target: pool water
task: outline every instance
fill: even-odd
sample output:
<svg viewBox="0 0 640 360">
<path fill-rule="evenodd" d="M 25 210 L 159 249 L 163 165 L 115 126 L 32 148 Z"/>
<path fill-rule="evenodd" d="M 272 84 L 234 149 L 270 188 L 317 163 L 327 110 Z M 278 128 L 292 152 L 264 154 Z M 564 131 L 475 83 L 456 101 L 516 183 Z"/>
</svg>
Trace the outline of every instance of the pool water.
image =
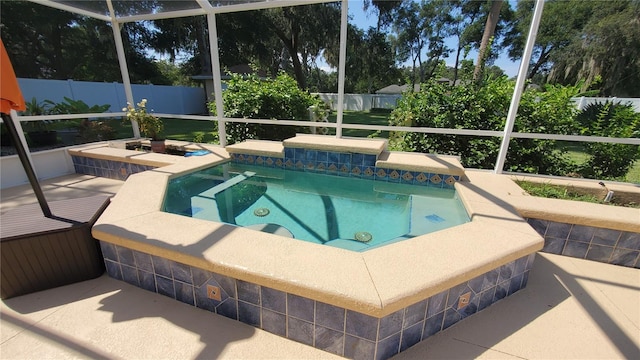
<svg viewBox="0 0 640 360">
<path fill-rule="evenodd" d="M 226 163 L 170 180 L 163 211 L 191 217 L 268 231 L 306 241 L 358 251 L 362 251 L 461 224 L 469 221 L 467 213 L 454 190 L 313 173 L 233 163 Z"/>
</svg>

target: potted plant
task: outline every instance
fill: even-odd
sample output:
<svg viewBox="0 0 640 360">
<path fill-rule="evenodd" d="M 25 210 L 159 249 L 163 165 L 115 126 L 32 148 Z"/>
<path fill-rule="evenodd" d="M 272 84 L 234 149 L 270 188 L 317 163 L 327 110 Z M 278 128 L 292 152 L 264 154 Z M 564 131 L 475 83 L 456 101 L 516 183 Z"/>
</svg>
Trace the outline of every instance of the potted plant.
<svg viewBox="0 0 640 360">
<path fill-rule="evenodd" d="M 165 153 L 165 142 L 164 138 L 161 134 L 163 130 L 163 123 L 161 119 L 147 112 L 146 106 L 147 100 L 142 98 L 141 102 L 137 103 L 137 107 L 132 106 L 130 103 L 127 103 L 127 107 L 122 109 L 127 113 L 127 119 L 131 121 L 136 121 L 142 134 L 149 138 L 150 138 L 151 148 L 153 152 Z"/>
</svg>

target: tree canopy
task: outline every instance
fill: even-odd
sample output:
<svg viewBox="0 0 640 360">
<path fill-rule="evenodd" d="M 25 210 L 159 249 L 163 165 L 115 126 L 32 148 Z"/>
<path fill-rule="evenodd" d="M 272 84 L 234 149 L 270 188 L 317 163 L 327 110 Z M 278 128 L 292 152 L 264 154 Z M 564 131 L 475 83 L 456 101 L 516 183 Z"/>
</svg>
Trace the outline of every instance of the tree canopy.
<svg viewBox="0 0 640 360">
<path fill-rule="evenodd" d="M 469 74 L 469 66 L 486 65 L 484 78 L 496 73 L 493 62 L 502 52 L 515 61 L 521 58 L 533 11 L 534 1 L 519 1 L 513 10 L 510 2 L 490 0 L 367 0 L 362 2 L 349 2 L 350 7 L 361 6 L 374 17 L 369 28 L 359 28 L 351 18 L 348 29 L 346 91 L 368 93 L 393 83 L 422 83 L 434 77 L 448 76 L 454 81 Z M 579 0 L 550 0 L 546 2 L 528 75 L 534 83 L 584 84 L 584 89 L 595 89 L 605 96 L 640 96 L 640 0 L 585 1 Z M 216 15 L 220 62 L 224 69 L 241 64 L 248 64 L 273 78 L 282 71 L 291 75 L 302 89 L 332 92 L 337 91 L 337 77 L 334 72 L 338 64 L 340 28 L 340 3 L 323 3 Z M 111 26 L 106 22 L 24 1 L 1 1 L 0 33 L 19 77 L 100 81 L 121 81 Z M 132 83 L 181 84 L 190 76 L 212 73 L 206 16 L 126 23 L 120 26 Z M 147 13 L 156 11 L 167 2 L 149 1 L 114 1 L 118 13 Z M 489 50 L 477 59 L 469 59 L 469 52 L 485 47 Z M 489 17 L 496 26 L 492 34 L 486 24 Z"/>
</svg>

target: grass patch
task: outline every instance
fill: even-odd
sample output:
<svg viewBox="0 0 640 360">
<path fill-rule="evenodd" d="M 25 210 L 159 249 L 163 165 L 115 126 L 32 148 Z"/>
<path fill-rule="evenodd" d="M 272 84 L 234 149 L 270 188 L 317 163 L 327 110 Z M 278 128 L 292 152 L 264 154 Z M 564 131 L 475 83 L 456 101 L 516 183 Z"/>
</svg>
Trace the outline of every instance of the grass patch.
<svg viewBox="0 0 640 360">
<path fill-rule="evenodd" d="M 582 143 L 565 141 L 558 141 L 556 145 L 558 149 L 567 151 L 567 155 L 569 156 L 570 160 L 579 165 L 581 165 L 585 163 L 589 157 L 589 156 L 585 151 Z M 632 183 L 636 184 L 640 184 L 640 161 L 636 161 L 623 179 L 615 179 L 618 181 Z"/>
<path fill-rule="evenodd" d="M 359 124 L 372 125 L 385 126 L 389 124 L 388 119 L 390 112 L 376 110 L 372 112 L 368 111 L 363 112 L 357 111 L 344 111 L 343 116 L 343 124 Z M 378 137 L 387 138 L 389 137 L 389 132 L 385 131 L 379 132 L 370 130 L 350 129 L 343 129 L 343 135 L 350 137 L 368 137 L 374 134 Z M 337 119 L 337 113 L 332 113 L 329 117 L 329 122 L 336 123 Z M 335 134 L 335 130 L 331 129 L 333 134 Z"/>
</svg>

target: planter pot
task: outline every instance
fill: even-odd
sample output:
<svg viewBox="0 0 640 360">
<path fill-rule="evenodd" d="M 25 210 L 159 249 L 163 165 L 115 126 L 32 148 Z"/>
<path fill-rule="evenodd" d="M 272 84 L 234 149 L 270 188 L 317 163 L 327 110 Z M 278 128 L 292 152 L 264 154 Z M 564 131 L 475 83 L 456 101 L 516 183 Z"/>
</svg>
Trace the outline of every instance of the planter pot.
<svg viewBox="0 0 640 360">
<path fill-rule="evenodd" d="M 57 131 L 31 131 L 27 133 L 28 137 L 30 141 L 30 145 L 35 146 L 49 146 L 57 144 Z"/>
<path fill-rule="evenodd" d="M 159 153 L 165 153 L 166 151 L 166 149 L 165 140 L 151 140 L 150 143 L 152 152 Z"/>
</svg>

